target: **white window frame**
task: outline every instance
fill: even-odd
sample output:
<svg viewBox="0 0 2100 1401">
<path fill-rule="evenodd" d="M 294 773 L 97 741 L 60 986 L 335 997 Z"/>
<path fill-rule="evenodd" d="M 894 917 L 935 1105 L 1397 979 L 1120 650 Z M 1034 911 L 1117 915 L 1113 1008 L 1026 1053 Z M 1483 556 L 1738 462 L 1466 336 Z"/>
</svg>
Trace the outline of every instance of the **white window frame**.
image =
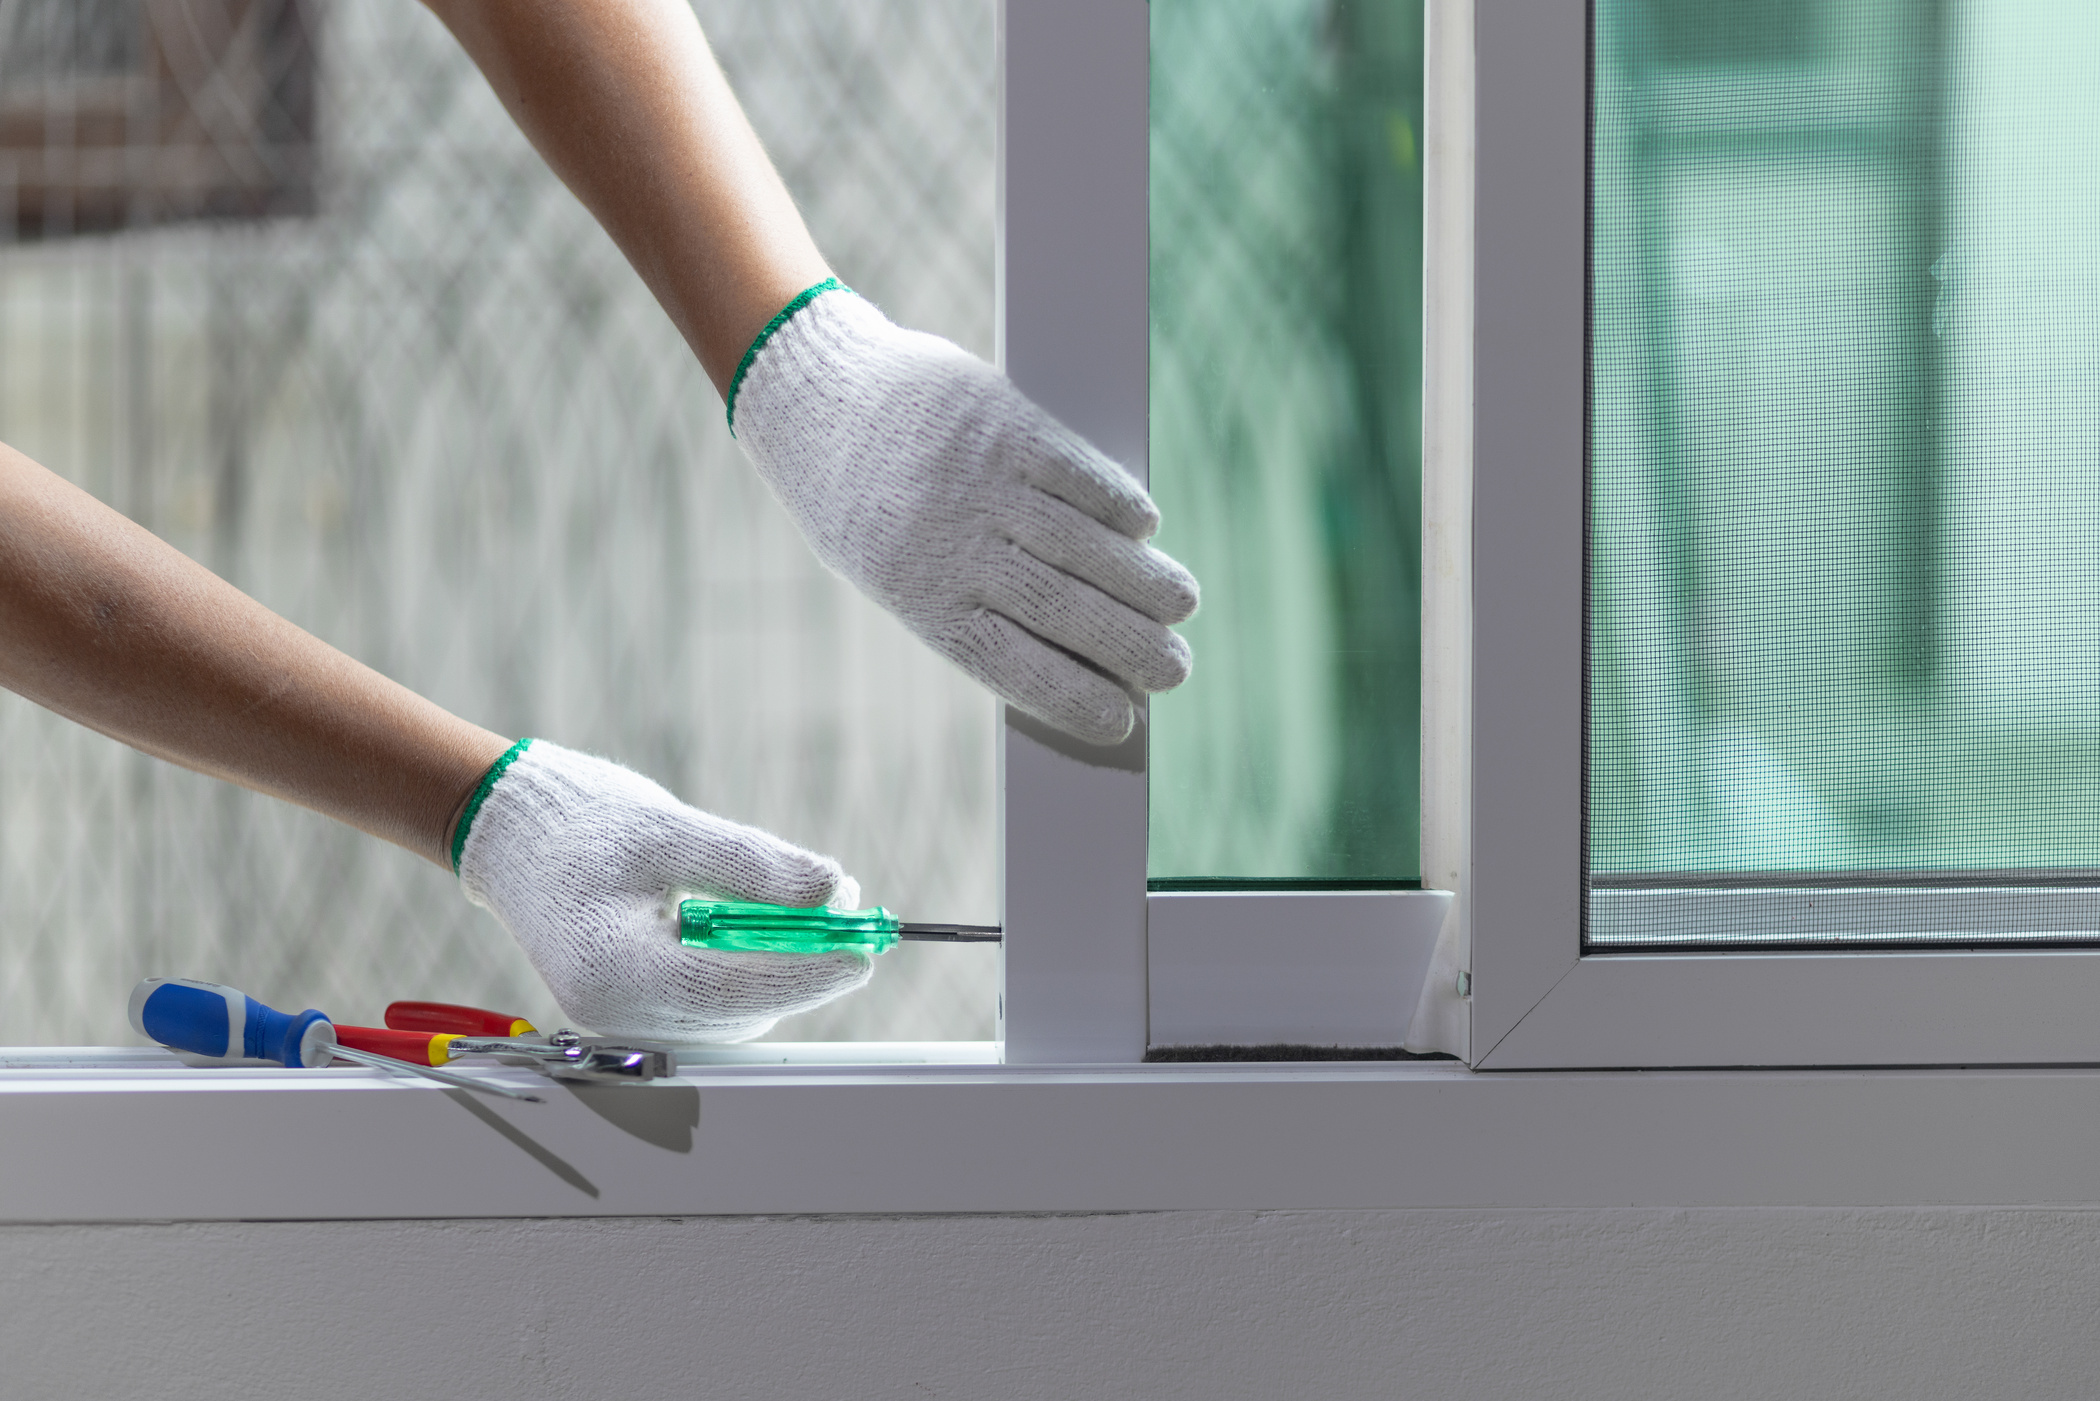
<svg viewBox="0 0 2100 1401">
<path fill-rule="evenodd" d="M 1146 894 L 1148 820 L 1147 717 L 1142 705 L 1133 737 L 1110 752 L 1067 740 L 1007 708 L 1000 739 L 1005 949 L 1000 1029 L 1007 1064 L 1136 1064 L 1155 1045 L 1202 1043 L 1396 1047 L 1404 1040 L 1451 896 L 1441 891 Z M 1004 84 L 1000 146 L 999 352 L 1006 372 L 1037 402 L 1145 479 L 1149 436 L 1149 10 L 1143 0 L 1003 0 L 1000 21 Z M 1148 908 L 1177 936 L 1152 947 Z"/>
<path fill-rule="evenodd" d="M 574 1090 L 540 1083 L 548 1102 L 520 1106 L 356 1070 L 183 1070 L 155 1051 L 10 1048 L 0 1061 L 0 1222 L 737 1214 L 1319 1209 L 2045 1205 L 2100 1201 L 2100 1154 L 2091 1152 L 2100 1069 L 2026 1066 L 1882 1070 L 1786 1068 L 1660 1071 L 1513 1069 L 1509 1047 L 1549 1047 L 1564 1065 L 1600 1045 L 1647 1065 L 1673 1045 L 1712 1055 L 1729 997 L 1762 996 L 1775 1023 L 1753 1056 L 1798 1039 L 1855 1068 L 1906 1035 L 1894 1012 L 1933 1022 L 1942 1048 L 1978 1024 L 2047 1022 L 1999 1032 L 2014 1059 L 2037 1037 L 2073 1038 L 2071 996 L 2003 979 L 2003 968 L 2063 968 L 2061 958 L 1966 956 L 1965 1002 L 1908 1005 L 1875 980 L 1902 956 L 1580 958 L 1571 940 L 1574 881 L 1523 864 L 1542 852 L 1572 875 L 1573 800 L 1543 810 L 1510 749 L 1562 785 L 1576 770 L 1573 744 L 1525 747 L 1524 721 L 1560 722 L 1575 690 L 1551 595 L 1526 594 L 1523 584 L 1570 580 L 1511 561 L 1512 526 L 1551 546 L 1552 522 L 1532 521 L 1525 487 L 1543 478 L 1563 505 L 1571 472 L 1517 472 L 1551 413 L 1490 412 L 1512 389 L 1568 391 L 1549 374 L 1566 343 L 1530 364 L 1508 342 L 1535 319 L 1522 297 L 1526 230 L 1501 224 L 1484 240 L 1480 419 L 1488 501 L 1480 541 L 1497 588 L 1477 590 L 1465 561 L 1471 398 L 1471 342 L 1473 0 L 1430 0 L 1428 386 L 1426 657 L 1435 663 L 1480 645 L 1480 666 L 1431 667 L 1425 709 L 1425 869 L 1459 889 L 1414 1026 L 1459 1039 L 1480 1010 L 1483 1075 L 1453 1061 L 1123 1065 L 1149 1037 L 1132 970 L 1154 983 L 1213 944 L 1265 950 L 1278 977 L 1275 935 L 1365 928 L 1345 901 L 1279 929 L 1290 896 L 1239 901 L 1143 923 L 1142 847 L 1086 828 L 1104 817 L 1143 837 L 1142 785 L 1129 770 L 1064 759 L 1054 741 L 1008 736 L 1008 838 L 1039 836 L 1007 873 L 1025 921 L 1009 957 L 1010 1065 L 968 1063 L 970 1048 L 927 1046 L 883 1064 L 872 1046 L 811 1066 L 781 1045 L 726 1048 L 666 1085 Z M 1568 114 L 1536 91 L 1539 62 L 1564 57 L 1573 0 L 1479 0 L 1485 226 L 1522 201 L 1514 136 Z M 1208 965 L 1210 1013 L 1230 1004 L 1251 968 L 1220 959 Z M 1143 0 L 1008 0 L 1124 21 Z M 1562 995 L 1583 980 L 1617 990 L 1617 1004 Z M 1478 955 L 1468 963 L 1466 902 L 1477 903 Z M 1546 649 L 1538 671 L 1520 670 L 1525 637 Z M 1525 682 L 1472 702 L 1474 680 Z M 1115 959 L 1103 975 L 1060 939 Z M 1131 877 L 1115 888 L 1090 883 L 1103 869 Z M 1373 1003 L 1371 1035 L 1394 1025 Z M 1470 999 L 1456 973 L 1480 970 Z M 1553 294 L 1550 265 L 1530 290 Z"/>
<path fill-rule="evenodd" d="M 2073 949 L 1585 953 L 1582 943 L 1585 396 L 1589 6 L 1564 0 L 1477 0 L 1475 56 L 1477 88 L 1472 621 L 1471 1008 L 1474 1063 L 1483 1068 L 1544 1067 L 2071 1064 L 2100 1063 L 2100 951 Z"/>
<path fill-rule="evenodd" d="M 1040 404 L 1144 479 L 1148 460 L 1148 57 L 1146 8 L 1129 0 L 1002 3 L 998 46 L 1003 72 L 999 155 L 998 354 L 1008 374 Z M 1004 945 L 999 1034 L 1008 1063 L 1133 1063 L 1147 1049 L 1146 878 L 1147 798 L 1145 709 L 1131 738 L 1107 754 L 1067 739 L 1003 706 L 999 765 Z"/>
</svg>

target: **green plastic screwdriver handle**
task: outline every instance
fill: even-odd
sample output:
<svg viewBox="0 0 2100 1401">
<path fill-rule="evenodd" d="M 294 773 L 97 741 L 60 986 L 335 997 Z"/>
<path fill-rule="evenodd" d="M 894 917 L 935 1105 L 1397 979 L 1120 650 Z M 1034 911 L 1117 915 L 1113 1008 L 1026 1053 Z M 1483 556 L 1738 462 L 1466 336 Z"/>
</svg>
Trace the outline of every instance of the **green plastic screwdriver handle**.
<svg viewBox="0 0 2100 1401">
<path fill-rule="evenodd" d="M 893 947 L 899 940 L 902 923 L 886 909 L 843 910 L 826 907 L 800 908 L 753 902 L 686 899 L 679 906 L 679 936 L 685 946 L 715 950 L 812 954 L 843 951 L 877 955 Z"/>
</svg>

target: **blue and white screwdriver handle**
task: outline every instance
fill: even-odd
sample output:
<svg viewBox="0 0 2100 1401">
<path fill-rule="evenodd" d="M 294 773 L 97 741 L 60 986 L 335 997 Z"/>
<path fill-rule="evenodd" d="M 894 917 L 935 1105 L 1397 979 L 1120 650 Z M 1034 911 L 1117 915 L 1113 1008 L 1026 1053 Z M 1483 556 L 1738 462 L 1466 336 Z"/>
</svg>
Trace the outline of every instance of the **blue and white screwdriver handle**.
<svg viewBox="0 0 2100 1401">
<path fill-rule="evenodd" d="M 199 980 L 156 978 L 143 979 L 134 989 L 128 1003 L 128 1019 L 135 1030 L 159 1044 L 209 1062 L 228 1064 L 259 1060 L 296 1068 L 317 1068 L 339 1060 L 504 1098 L 541 1104 L 541 1097 L 528 1091 L 339 1045 L 332 1021 L 313 1008 L 293 1015 L 278 1011 L 232 987 Z"/>
<path fill-rule="evenodd" d="M 312 1008 L 294 1015 L 278 1011 L 234 988 L 192 979 L 147 978 L 135 986 L 128 1003 L 129 1023 L 141 1034 L 168 1048 L 228 1064 L 244 1059 L 268 1061 L 295 1068 L 325 1066 L 333 1059 L 337 1037 L 328 1016 Z"/>
</svg>

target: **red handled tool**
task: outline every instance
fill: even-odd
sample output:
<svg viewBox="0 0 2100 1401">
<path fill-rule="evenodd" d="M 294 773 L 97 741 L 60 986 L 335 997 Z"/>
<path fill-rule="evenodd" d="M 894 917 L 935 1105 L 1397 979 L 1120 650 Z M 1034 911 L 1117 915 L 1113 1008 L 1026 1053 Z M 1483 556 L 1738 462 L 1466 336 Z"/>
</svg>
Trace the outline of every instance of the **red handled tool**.
<svg viewBox="0 0 2100 1401">
<path fill-rule="evenodd" d="M 439 1066 L 464 1056 L 488 1056 L 523 1062 L 541 1073 L 558 1079 L 611 1083 L 631 1083 L 674 1075 L 677 1063 L 668 1049 L 629 1045 L 561 1030 L 549 1035 L 539 1034 L 529 1021 L 511 1014 L 455 1004 L 423 1002 L 394 1002 L 385 1011 L 386 1028 L 336 1027 L 339 1044 L 422 1066 Z"/>
<path fill-rule="evenodd" d="M 395 1001 L 387 1007 L 384 1016 L 385 1027 L 396 1031 L 445 1033 L 476 1036 L 521 1037 L 535 1035 L 537 1030 L 529 1020 L 510 1014 L 457 1004 L 415 1001 Z"/>
<path fill-rule="evenodd" d="M 520 1089 L 466 1077 L 435 1068 L 449 1058 L 428 1044 L 438 1038 L 425 1036 L 419 1054 L 406 1047 L 369 1047 L 367 1038 L 412 1035 L 368 1028 L 336 1027 L 325 1014 L 311 1009 L 295 1015 L 280 1012 L 234 988 L 196 980 L 147 978 L 134 989 L 127 1012 L 134 1028 L 155 1042 L 186 1053 L 216 1061 L 266 1060 L 290 1067 L 320 1067 L 334 1059 L 421 1076 L 450 1086 L 537 1103 L 540 1097 Z"/>
<path fill-rule="evenodd" d="M 336 1031 L 338 1044 L 384 1056 L 413 1065 L 442 1066 L 452 1060 L 448 1047 L 458 1036 L 345 1025 L 338 1025 Z"/>
<path fill-rule="evenodd" d="M 516 1015 L 456 1004 L 399 1000 L 386 1007 L 384 1028 L 337 1025 L 338 1043 L 416 1065 L 443 1066 L 453 1058 L 452 1045 L 462 1038 L 539 1038 L 532 1023 Z"/>
</svg>

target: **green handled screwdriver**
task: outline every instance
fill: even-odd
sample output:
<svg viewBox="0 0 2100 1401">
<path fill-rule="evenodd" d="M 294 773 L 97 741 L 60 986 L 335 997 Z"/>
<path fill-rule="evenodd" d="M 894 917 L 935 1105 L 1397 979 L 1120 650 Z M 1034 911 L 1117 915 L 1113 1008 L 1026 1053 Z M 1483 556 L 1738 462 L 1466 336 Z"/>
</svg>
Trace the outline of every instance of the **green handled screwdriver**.
<svg viewBox="0 0 2100 1401">
<path fill-rule="evenodd" d="M 699 899 L 682 900 L 679 909 L 680 940 L 686 946 L 716 950 L 794 953 L 860 952 L 872 955 L 884 953 L 901 940 L 965 943 L 1000 942 L 999 926 L 906 923 L 881 907 L 859 910 L 791 907 L 765 903 Z"/>
</svg>

